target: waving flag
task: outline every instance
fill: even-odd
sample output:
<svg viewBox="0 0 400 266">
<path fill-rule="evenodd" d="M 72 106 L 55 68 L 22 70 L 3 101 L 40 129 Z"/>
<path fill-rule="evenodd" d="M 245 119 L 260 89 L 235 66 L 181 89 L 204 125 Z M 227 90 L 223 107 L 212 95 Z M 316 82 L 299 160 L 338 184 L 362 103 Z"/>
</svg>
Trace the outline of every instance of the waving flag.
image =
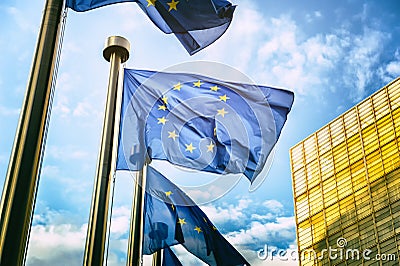
<svg viewBox="0 0 400 266">
<path fill-rule="evenodd" d="M 163 254 L 163 259 L 162 266 L 183 266 L 179 260 L 173 252 L 169 247 L 165 248 L 164 247 Z"/>
<path fill-rule="evenodd" d="M 221 235 L 202 210 L 181 190 L 156 170 L 149 166 L 147 173 L 144 212 L 143 254 L 149 255 L 162 248 L 178 244 L 182 244 L 188 251 L 209 265 L 227 266 L 240 265 L 249 265 L 239 252 Z"/>
<path fill-rule="evenodd" d="M 293 102 L 293 93 L 289 91 L 262 86 L 226 82 L 194 74 L 164 73 L 140 70 L 131 70 L 125 69 L 124 86 L 118 153 L 117 170 L 137 170 L 142 168 L 146 154 L 153 159 L 166 160 L 174 164 L 185 167 L 219 174 L 236 173 L 242 173 L 252 182 L 265 167 L 267 158 L 278 139 Z"/>
<path fill-rule="evenodd" d="M 66 6 L 76 11 L 85 11 L 111 4 L 126 2 L 136 2 L 159 29 L 166 33 L 174 33 L 180 42 L 191 55 L 206 47 L 218 39 L 227 29 L 230 25 L 235 7 L 229 2 L 225 0 L 166 0 L 67 0 Z"/>
</svg>

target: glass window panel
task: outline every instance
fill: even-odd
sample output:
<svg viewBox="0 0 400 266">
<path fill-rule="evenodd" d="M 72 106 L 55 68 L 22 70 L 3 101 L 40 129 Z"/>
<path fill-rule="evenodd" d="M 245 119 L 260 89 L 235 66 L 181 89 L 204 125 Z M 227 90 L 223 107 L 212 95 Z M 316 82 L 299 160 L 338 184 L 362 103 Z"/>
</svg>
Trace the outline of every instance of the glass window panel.
<svg viewBox="0 0 400 266">
<path fill-rule="evenodd" d="M 300 249 L 301 250 L 308 247 L 312 244 L 311 225 L 308 219 L 305 221 L 299 224 L 298 228 L 298 232 Z"/>
<path fill-rule="evenodd" d="M 354 135 L 357 134 L 358 136 L 358 129 L 357 112 L 355 108 L 353 108 L 344 114 L 343 118 L 346 135 L 347 139 L 348 139 Z"/>
<path fill-rule="evenodd" d="M 386 92 L 386 90 L 381 90 L 372 96 L 372 100 L 375 112 L 376 119 L 378 119 L 386 115 L 389 111 L 388 100 Z"/>
<path fill-rule="evenodd" d="M 315 137 L 314 135 L 313 135 L 304 140 L 304 149 L 306 164 L 316 159 L 317 157 L 317 153 Z"/>
<path fill-rule="evenodd" d="M 293 177 L 294 181 L 295 191 L 296 197 L 306 192 L 306 179 L 305 170 L 304 168 L 300 168 L 299 170 L 293 173 Z"/>
<path fill-rule="evenodd" d="M 323 194 L 324 198 L 325 206 L 328 206 L 332 204 L 338 200 L 337 193 L 336 184 L 336 180 L 333 178 L 332 178 L 325 180 L 323 183 Z"/>
<path fill-rule="evenodd" d="M 395 135 L 394 130 L 392 123 L 391 117 L 392 116 L 388 115 L 377 121 L 377 128 L 380 144 L 382 146 L 391 141 L 395 139 Z"/>
<path fill-rule="evenodd" d="M 333 154 L 335 165 L 336 172 L 338 172 L 342 170 L 347 167 L 348 167 L 349 164 L 348 159 L 346 143 L 344 142 L 343 142 L 339 145 L 334 147 L 333 150 Z"/>
<path fill-rule="evenodd" d="M 325 213 L 326 219 L 325 217 L 327 228 L 328 234 L 331 235 L 335 232 L 340 230 L 340 219 L 338 202 L 327 208 Z"/>
<path fill-rule="evenodd" d="M 322 212 L 320 212 L 312 217 L 312 224 L 313 238 L 313 242 L 315 243 L 325 238 L 325 226 L 324 217 Z"/>
<path fill-rule="evenodd" d="M 372 246 L 377 243 L 376 242 L 376 238 L 374 230 L 374 226 L 373 221 L 371 216 L 366 216 L 363 220 L 359 221 L 360 238 L 361 246 L 364 249 Z"/>
<path fill-rule="evenodd" d="M 375 127 L 375 124 L 373 124 L 369 126 L 362 131 L 363 143 L 364 147 L 364 151 L 366 155 L 371 153 L 379 148 L 378 137 Z"/>
<path fill-rule="evenodd" d="M 355 192 L 354 195 L 356 207 L 357 215 L 359 220 L 366 216 L 370 215 L 371 211 L 370 200 L 368 188 L 369 187 L 365 187 Z"/>
<path fill-rule="evenodd" d="M 325 126 L 316 133 L 317 137 L 317 141 L 319 150 L 319 154 L 323 154 L 331 150 L 330 135 L 329 130 L 329 126 Z"/>
<path fill-rule="evenodd" d="M 379 240 L 380 241 L 389 237 L 393 235 L 392 218 L 390 213 L 390 209 L 391 208 L 387 207 L 385 208 L 380 210 L 375 213 L 376 226 L 377 228 Z"/>
<path fill-rule="evenodd" d="M 302 143 L 299 143 L 290 150 L 292 167 L 294 172 L 296 171 L 300 168 L 304 166 L 303 155 L 303 147 Z"/>
<path fill-rule="evenodd" d="M 351 224 L 355 222 L 356 222 L 356 211 L 353 197 L 352 195 L 348 197 L 341 200 L 339 203 L 340 212 L 342 224 L 345 228 L 346 227 Z"/>
<path fill-rule="evenodd" d="M 297 213 L 297 219 L 300 221 L 302 221 L 308 218 L 309 216 L 309 208 L 307 194 L 304 194 L 299 197 L 298 198 L 296 203 Z"/>
<path fill-rule="evenodd" d="M 383 254 L 389 255 L 390 254 L 396 254 L 397 257 L 397 249 L 396 238 L 394 237 L 392 237 L 379 244 L 380 248 L 380 253 Z M 390 265 L 392 264 L 387 264 Z M 394 263 L 393 265 L 395 265 Z"/>
<path fill-rule="evenodd" d="M 354 163 L 354 162 L 359 160 L 363 157 L 362 145 L 360 137 L 358 134 L 354 135 L 354 136 L 347 140 L 348 150 L 348 155 L 350 162 L 350 164 Z"/>
<path fill-rule="evenodd" d="M 350 169 L 352 178 L 353 190 L 355 191 L 362 187 L 366 186 L 367 182 L 366 175 L 366 171 L 364 165 L 364 161 L 362 160 L 360 160 L 352 164 Z"/>
<path fill-rule="evenodd" d="M 398 107 L 400 107 L 400 92 L 399 94 L 400 89 L 400 85 L 398 81 L 397 82 L 393 84 L 388 87 L 388 92 L 390 100 L 390 102 L 392 109 L 394 109 Z"/>
<path fill-rule="evenodd" d="M 369 182 L 371 183 L 375 180 L 383 176 L 384 175 L 383 164 L 382 166 L 381 156 L 379 150 L 376 150 L 376 151 L 366 156 L 367 169 L 368 173 Z"/>
<path fill-rule="evenodd" d="M 389 204 L 389 200 L 387 196 L 386 182 L 384 178 L 378 180 L 371 185 L 371 190 L 372 202 L 374 207 L 374 211 L 388 205 Z"/>
<path fill-rule="evenodd" d="M 397 170 L 387 175 L 387 185 L 388 189 L 389 199 L 391 203 L 395 202 L 400 199 L 400 174 L 399 170 Z"/>
<path fill-rule="evenodd" d="M 309 191 L 309 202 L 311 213 L 311 215 L 313 215 L 319 211 L 322 210 L 323 206 L 322 201 L 322 192 L 320 186 L 316 186 L 318 187 L 315 187 Z"/>
<path fill-rule="evenodd" d="M 322 180 L 324 180 L 330 177 L 334 174 L 334 166 L 332 154 L 333 153 L 330 152 L 320 155 L 320 166 L 321 170 Z"/>
<path fill-rule="evenodd" d="M 400 107 L 396 107 L 398 108 L 396 109 L 392 112 L 392 116 L 394 121 L 395 127 L 396 132 L 398 132 L 398 131 L 400 127 Z"/>
<path fill-rule="evenodd" d="M 358 107 L 359 117 L 362 130 L 363 129 L 368 126 L 374 123 L 374 119 L 372 109 L 372 105 L 370 101 L 370 99 L 367 99 L 357 106 Z"/>
<path fill-rule="evenodd" d="M 334 147 L 340 144 L 345 140 L 345 136 L 344 131 L 343 122 L 341 117 L 340 117 L 331 122 L 329 126 L 330 128 L 332 142 L 332 146 Z"/>
<path fill-rule="evenodd" d="M 336 174 L 337 183 L 337 187 L 339 199 L 340 199 L 344 198 L 349 195 L 353 192 L 352 188 L 352 184 L 350 170 L 348 169 L 346 169 Z"/>
<path fill-rule="evenodd" d="M 398 165 L 400 160 L 399 153 L 396 143 L 391 142 L 387 144 L 381 148 L 382 158 L 383 163 L 384 167 L 386 173 L 388 173 L 395 169 Z"/>
<path fill-rule="evenodd" d="M 307 171 L 307 173 L 308 189 L 309 189 L 320 183 L 319 168 L 318 162 L 319 161 L 315 160 L 312 162 L 308 163 L 306 167 Z"/>
</svg>

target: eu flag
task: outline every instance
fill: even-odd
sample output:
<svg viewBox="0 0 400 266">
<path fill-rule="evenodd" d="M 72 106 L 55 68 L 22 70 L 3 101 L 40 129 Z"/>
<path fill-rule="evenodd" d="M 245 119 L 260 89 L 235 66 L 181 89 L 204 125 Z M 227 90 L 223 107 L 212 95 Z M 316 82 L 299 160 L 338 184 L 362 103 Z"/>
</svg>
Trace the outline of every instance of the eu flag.
<svg viewBox="0 0 400 266">
<path fill-rule="evenodd" d="M 191 253 L 209 265 L 229 266 L 238 265 L 250 265 L 243 257 L 219 232 L 200 208 L 181 190 L 156 170 L 149 165 L 146 180 L 146 186 L 144 210 L 144 221 L 143 254 L 149 255 L 160 249 L 177 244 L 181 244 Z"/>
<path fill-rule="evenodd" d="M 67 0 L 66 6 L 76 11 L 85 11 L 107 5 L 124 2 L 136 2 L 159 29 L 166 33 L 174 33 L 180 42 L 191 55 L 213 43 L 216 40 L 225 32 L 230 25 L 235 7 L 229 2 L 225 0 L 166 0 Z"/>
<path fill-rule="evenodd" d="M 173 164 L 189 168 L 221 174 L 233 173 L 243 174 L 252 182 L 266 165 L 267 158 L 278 139 L 292 105 L 294 96 L 290 91 L 261 86 L 228 82 L 194 74 L 176 73 L 168 73 L 126 69 L 125 71 L 117 166 L 118 170 L 139 170 L 143 165 L 146 152 L 151 159 L 167 160 Z"/>
<path fill-rule="evenodd" d="M 183 266 L 179 260 L 173 252 L 169 247 L 165 248 L 164 247 L 163 254 L 163 259 L 162 266 Z"/>
</svg>

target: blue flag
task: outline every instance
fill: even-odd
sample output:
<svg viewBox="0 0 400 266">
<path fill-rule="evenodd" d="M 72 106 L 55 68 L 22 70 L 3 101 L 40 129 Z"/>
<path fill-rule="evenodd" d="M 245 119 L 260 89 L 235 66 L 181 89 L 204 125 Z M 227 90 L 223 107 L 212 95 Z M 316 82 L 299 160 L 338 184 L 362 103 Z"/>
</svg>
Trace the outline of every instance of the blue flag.
<svg viewBox="0 0 400 266">
<path fill-rule="evenodd" d="M 163 254 L 163 259 L 162 266 L 183 266 L 179 260 L 173 252 L 169 247 L 165 248 L 164 247 Z"/>
<path fill-rule="evenodd" d="M 220 174 L 237 173 L 244 174 L 251 182 L 260 174 L 266 165 L 267 158 L 278 139 L 292 105 L 294 96 L 292 92 L 263 86 L 226 82 L 203 76 L 192 74 L 166 73 L 140 70 L 131 70 L 125 69 L 124 86 L 117 165 L 117 170 L 137 170 L 142 168 L 146 154 L 152 159 L 167 160 L 173 164 L 185 167 Z"/>
<path fill-rule="evenodd" d="M 180 42 L 191 55 L 206 47 L 218 39 L 227 29 L 230 25 L 235 7 L 229 2 L 225 0 L 182 0 L 178 1 L 174 0 L 67 0 L 66 6 L 76 11 L 85 11 L 107 5 L 124 2 L 136 2 L 157 27 L 165 33 L 174 33 Z"/>
<path fill-rule="evenodd" d="M 160 249 L 177 244 L 181 244 L 191 253 L 209 265 L 229 266 L 238 265 L 250 265 L 243 257 L 218 231 L 201 209 L 181 190 L 156 170 L 149 165 L 146 178 L 146 187 L 144 209 L 144 225 L 143 248 L 143 254 L 149 255 Z"/>
</svg>

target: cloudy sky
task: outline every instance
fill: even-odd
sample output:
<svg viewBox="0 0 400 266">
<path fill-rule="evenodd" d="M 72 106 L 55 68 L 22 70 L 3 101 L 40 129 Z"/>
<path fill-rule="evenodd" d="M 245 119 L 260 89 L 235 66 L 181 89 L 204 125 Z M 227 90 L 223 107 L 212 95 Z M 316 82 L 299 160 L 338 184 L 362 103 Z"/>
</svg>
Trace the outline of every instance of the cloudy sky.
<svg viewBox="0 0 400 266">
<path fill-rule="evenodd" d="M 232 25 L 217 42 L 190 58 L 174 36 L 164 34 L 153 25 L 135 3 L 117 4 L 82 13 L 68 12 L 62 53 L 39 189 L 27 259 L 28 265 L 81 265 L 82 259 L 106 95 L 109 65 L 102 57 L 103 43 L 109 35 L 125 36 L 131 42 L 131 55 L 126 67 L 162 70 L 180 63 L 201 60 L 213 61 L 226 64 L 245 74 L 256 83 L 286 88 L 295 92 L 295 102 L 279 141 L 270 171 L 262 185 L 253 192 L 248 192 L 249 184 L 244 178 L 225 195 L 202 206 L 204 211 L 233 245 L 254 265 L 267 265 L 266 261 L 257 258 L 257 251 L 266 245 L 283 249 L 296 249 L 296 241 L 289 157 L 288 149 L 369 95 L 400 75 L 400 20 L 398 12 L 400 5 L 398 0 L 376 1 L 344 0 L 336 1 L 294 1 L 238 0 L 232 2 L 238 5 Z M 2 52 L 0 68 L 0 188 L 3 185 L 39 29 L 44 1 L 3 0 L 0 4 L 0 48 Z M 109 265 L 125 265 L 133 181 L 129 174 L 117 174 L 108 259 Z M 183 249 L 177 249 L 180 259 L 187 265 L 198 265 Z M 274 261 L 268 265 L 297 265 L 294 261 Z"/>
</svg>

